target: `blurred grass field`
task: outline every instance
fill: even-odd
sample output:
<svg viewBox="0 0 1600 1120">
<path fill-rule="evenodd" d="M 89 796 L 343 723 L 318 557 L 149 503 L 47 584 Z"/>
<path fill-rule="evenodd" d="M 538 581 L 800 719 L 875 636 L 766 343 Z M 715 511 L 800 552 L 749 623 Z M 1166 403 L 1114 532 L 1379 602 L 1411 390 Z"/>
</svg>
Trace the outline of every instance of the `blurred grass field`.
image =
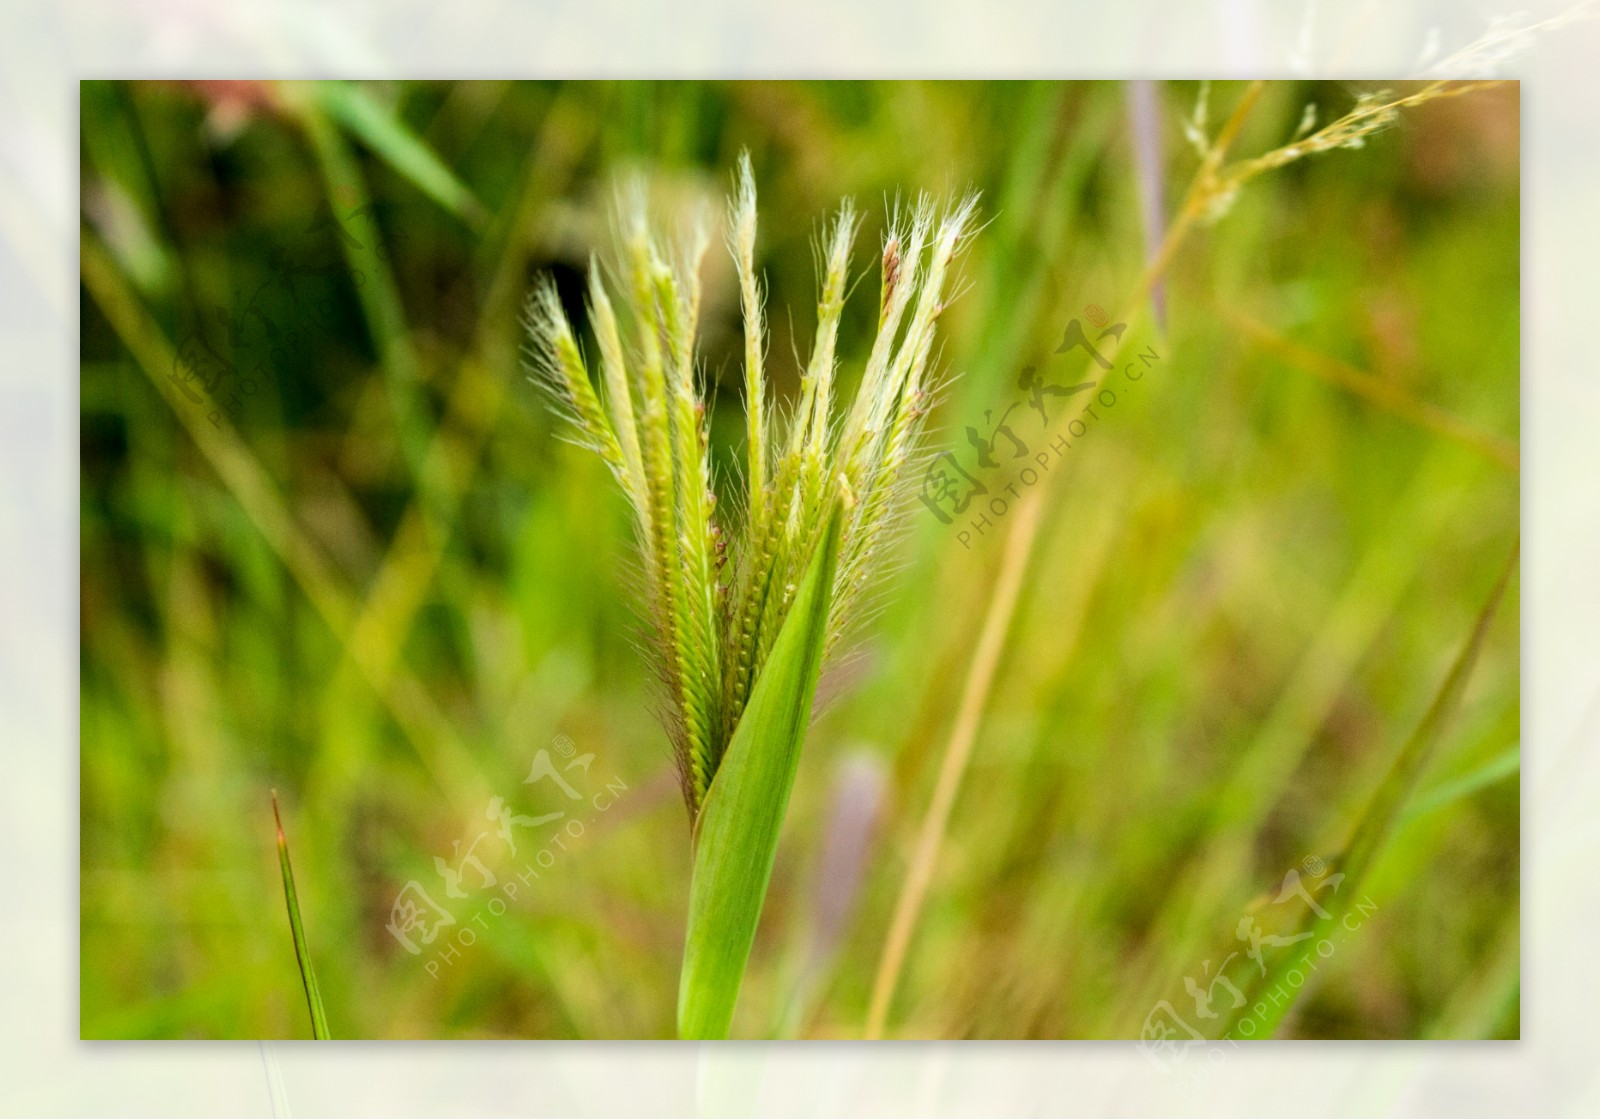
<svg viewBox="0 0 1600 1120">
<path fill-rule="evenodd" d="M 1149 258 L 1136 148 L 1154 156 L 1168 222 L 1200 160 L 1182 135 L 1197 84 L 1160 83 L 1153 133 L 1130 125 L 1129 89 L 1117 83 L 380 83 L 351 86 L 91 82 L 81 86 L 81 1031 L 84 1038 L 284 1038 L 310 1035 L 278 874 L 269 790 L 281 797 L 307 936 L 337 1038 L 670 1038 L 690 865 L 687 819 L 632 632 L 627 508 L 600 463 L 568 443 L 520 365 L 522 302 L 538 272 L 553 271 L 576 316 L 589 254 L 608 250 L 615 183 L 644 172 L 664 210 L 722 202 L 741 148 L 756 166 L 774 378 L 792 390 L 815 318 L 816 239 L 845 194 L 867 214 L 839 346 L 845 378 L 857 376 L 874 323 L 878 239 L 894 197 L 981 189 L 984 226 L 963 263 L 964 292 L 940 318 L 949 386 L 934 415 L 936 446 L 976 471 L 965 431 L 1005 412 L 1028 441 L 1040 424 L 1016 386 L 1028 364 L 1072 381 L 1056 352 L 1068 323 L 1122 310 Z M 1508 83 L 1412 108 L 1361 147 L 1308 157 L 1246 183 L 1224 215 L 1189 232 L 1118 349 L 1161 358 L 1060 457 L 887 1023 L 892 1038 L 1137 1038 L 1162 1000 L 1201 1030 L 1187 976 L 1204 990 L 1227 958 L 1244 984 L 1240 919 L 1269 913 L 1290 869 L 1329 868 L 1445 680 L 1518 537 L 1519 89 Z M 858 1037 L 1013 525 L 944 524 L 916 505 L 881 613 L 808 741 L 735 1027 L 735 1036 Z M 1307 984 L 1281 1034 L 1314 1039 L 1519 1036 L 1519 612 L 1514 579 L 1442 738 L 1361 892 L 1372 906 Z M 733 272 L 718 239 L 707 259 L 701 354 L 721 388 L 710 426 L 719 463 L 741 453 L 740 332 Z M 1286 143 L 1310 103 L 1327 122 L 1366 89 L 1341 83 L 1269 83 L 1233 145 L 1245 157 Z M 395 918 L 410 882 L 437 937 Z M 1214 123 L 1241 101 L 1243 85 L 1219 82 L 1208 94 Z"/>
</svg>

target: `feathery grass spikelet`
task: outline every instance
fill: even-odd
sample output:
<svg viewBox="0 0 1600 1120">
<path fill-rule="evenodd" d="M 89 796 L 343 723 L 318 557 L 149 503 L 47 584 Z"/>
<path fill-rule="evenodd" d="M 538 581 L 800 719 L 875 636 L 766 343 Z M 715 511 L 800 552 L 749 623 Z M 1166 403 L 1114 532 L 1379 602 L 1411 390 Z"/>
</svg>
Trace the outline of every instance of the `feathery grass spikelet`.
<svg viewBox="0 0 1600 1120">
<path fill-rule="evenodd" d="M 755 185 L 748 153 L 742 153 L 739 160 L 737 193 L 730 207 L 731 228 L 730 251 L 735 261 L 739 281 L 744 335 L 744 379 L 747 438 L 749 509 L 747 531 L 754 537 L 762 532 L 769 479 L 767 460 L 767 415 L 764 382 L 765 332 L 762 288 L 755 271 L 754 256 L 757 217 Z"/>
<path fill-rule="evenodd" d="M 536 377 L 552 390 L 562 411 L 578 434 L 577 443 L 598 452 L 623 482 L 624 460 L 615 435 L 590 381 L 586 366 L 554 283 L 550 277 L 541 277 L 530 299 L 526 319 L 530 337 L 529 353 Z"/>
<path fill-rule="evenodd" d="M 720 521 L 707 446 L 706 414 L 694 349 L 702 295 L 698 269 L 710 237 L 701 221 L 677 250 L 664 251 L 651 230 L 640 186 L 625 194 L 620 314 L 592 262 L 588 301 L 600 356 L 604 400 L 595 392 L 580 348 L 550 281 L 542 281 L 530 303 L 529 328 L 534 367 L 583 444 L 599 452 L 618 478 L 636 516 L 652 646 L 667 700 L 665 715 L 691 817 L 696 819 L 820 540 L 836 542 L 827 641 L 830 649 L 855 617 L 863 588 L 898 511 L 929 399 L 929 366 L 952 263 L 974 227 L 975 195 L 942 212 L 924 195 L 905 214 L 896 205 L 884 243 L 878 329 L 855 396 L 844 409 L 836 399 L 838 329 L 849 286 L 850 254 L 861 221 L 850 201 L 843 202 L 829 228 L 823 260 L 815 335 L 794 409 L 776 432 L 764 363 L 767 340 L 762 285 L 756 270 L 756 189 L 748 155 L 742 155 L 728 209 L 728 249 L 735 263 L 742 313 L 747 447 L 742 517 Z M 844 494 L 842 526 L 828 536 L 829 518 Z"/>
<path fill-rule="evenodd" d="M 1389 90 L 1368 91 L 1359 95 L 1353 108 L 1321 129 L 1310 131 L 1315 119 L 1314 106 L 1308 105 L 1289 141 L 1261 155 L 1237 161 L 1210 174 L 1200 185 L 1199 206 L 1209 220 L 1216 221 L 1228 213 L 1242 186 L 1259 175 L 1309 156 L 1341 149 L 1361 149 L 1368 138 L 1393 126 L 1400 118 L 1401 110 L 1436 100 L 1458 96 L 1496 83 L 1489 81 L 1456 82 L 1441 80 L 1430 82 L 1412 94 L 1395 98 Z M 1185 130 L 1204 160 L 1217 150 L 1204 132 L 1205 84 L 1194 120 L 1185 124 Z"/>
</svg>

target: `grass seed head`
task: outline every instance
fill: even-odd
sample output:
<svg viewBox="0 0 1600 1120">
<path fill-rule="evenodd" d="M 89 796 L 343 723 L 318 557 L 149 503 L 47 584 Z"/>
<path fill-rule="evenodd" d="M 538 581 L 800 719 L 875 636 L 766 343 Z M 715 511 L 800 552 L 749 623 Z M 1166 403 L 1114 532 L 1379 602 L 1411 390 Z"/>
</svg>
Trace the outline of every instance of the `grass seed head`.
<svg viewBox="0 0 1600 1120">
<path fill-rule="evenodd" d="M 756 187 L 748 155 L 741 155 L 728 211 L 728 247 L 737 275 L 743 324 L 746 451 L 742 508 L 720 521 L 707 444 L 706 407 L 694 347 L 701 301 L 699 269 L 710 235 L 701 221 L 679 248 L 665 251 L 647 216 L 642 188 L 624 194 L 620 280 L 611 292 L 591 261 L 588 300 L 601 367 L 602 401 L 551 280 L 541 280 L 528 306 L 529 355 L 535 378 L 547 388 L 577 442 L 598 452 L 618 479 L 635 515 L 651 653 L 665 695 L 664 714 L 692 819 L 696 817 L 835 506 L 844 505 L 829 619 L 829 649 L 865 614 L 861 597 L 906 497 L 908 475 L 929 406 L 936 320 L 947 303 L 951 267 L 975 227 L 977 196 L 968 196 L 942 211 L 925 195 L 904 212 L 896 204 L 884 244 L 878 329 L 853 400 L 837 400 L 837 331 L 850 284 L 849 264 L 860 217 L 848 200 L 841 204 L 826 240 L 814 341 L 794 409 L 777 424 L 767 382 L 764 289 L 756 270 Z"/>
</svg>

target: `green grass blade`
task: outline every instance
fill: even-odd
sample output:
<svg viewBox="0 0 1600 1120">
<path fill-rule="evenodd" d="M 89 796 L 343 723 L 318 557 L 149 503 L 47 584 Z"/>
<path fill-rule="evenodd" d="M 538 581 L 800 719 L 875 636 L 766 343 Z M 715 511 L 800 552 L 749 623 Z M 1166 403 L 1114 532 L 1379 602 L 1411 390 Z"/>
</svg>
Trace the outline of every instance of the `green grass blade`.
<svg viewBox="0 0 1600 1120">
<path fill-rule="evenodd" d="M 1478 616 L 1472 632 L 1423 719 L 1395 761 L 1356 830 L 1339 869 L 1355 882 L 1346 885 L 1358 889 L 1392 832 L 1420 774 L 1433 755 L 1451 715 L 1457 707 L 1486 638 L 1487 632 L 1517 565 L 1521 545 L 1517 545 Z"/>
<path fill-rule="evenodd" d="M 1419 796 L 1405 812 L 1401 821 L 1409 821 L 1471 795 L 1518 773 L 1520 769 L 1520 743 L 1516 743 L 1480 766 L 1454 779 L 1441 783 L 1428 792 Z"/>
<path fill-rule="evenodd" d="M 320 989 L 317 982 L 305 939 L 286 839 L 281 820 L 276 793 L 272 795 L 280 866 L 294 946 L 308 1004 L 314 1039 L 325 1040 L 331 1039 Z"/>
<path fill-rule="evenodd" d="M 1433 756 L 1479 656 L 1492 621 L 1518 563 L 1520 540 L 1475 620 L 1475 624 L 1423 718 L 1394 761 L 1357 824 L 1350 842 L 1335 868 L 1346 877 L 1336 894 L 1326 901 L 1322 914 L 1309 913 L 1300 938 L 1291 950 L 1279 954 L 1230 1019 L 1224 1037 L 1270 1038 L 1309 984 L 1285 983 L 1292 973 L 1308 976 L 1314 971 L 1318 944 L 1337 936 L 1344 918 L 1361 900 L 1365 882 L 1399 824 L 1418 777 Z M 1248 1020 L 1249 1031 L 1240 1030 Z"/>
<path fill-rule="evenodd" d="M 417 480 L 418 492 L 430 508 L 437 506 L 438 481 L 429 470 L 425 455 L 435 427 L 419 361 L 392 265 L 393 258 L 375 216 L 359 160 L 316 93 L 294 101 L 326 186 L 329 212 L 341 221 L 340 245 L 355 293 L 386 379 L 402 451 Z"/>
<path fill-rule="evenodd" d="M 389 109 L 380 103 L 364 88 L 344 82 L 318 83 L 317 94 L 324 111 L 392 167 L 394 171 L 444 208 L 470 225 L 477 226 L 483 215 L 483 209 L 470 190 L 431 149 Z"/>
<path fill-rule="evenodd" d="M 727 1035 L 772 870 L 782 822 L 795 777 L 821 665 L 839 543 L 842 503 L 836 503 L 825 533 L 714 778 L 696 823 L 695 853 L 678 1011 L 679 1036 L 688 1039 L 722 1039 Z"/>
</svg>

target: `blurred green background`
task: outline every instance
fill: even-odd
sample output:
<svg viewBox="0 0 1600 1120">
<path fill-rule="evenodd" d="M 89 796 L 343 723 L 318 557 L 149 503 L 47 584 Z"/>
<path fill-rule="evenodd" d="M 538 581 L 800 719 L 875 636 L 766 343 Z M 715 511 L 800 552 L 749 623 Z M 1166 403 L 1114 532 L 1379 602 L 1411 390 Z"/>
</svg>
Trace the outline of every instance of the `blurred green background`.
<svg viewBox="0 0 1600 1120">
<path fill-rule="evenodd" d="M 589 253 L 609 249 L 615 184 L 643 172 L 664 211 L 722 199 L 741 148 L 756 165 L 774 378 L 789 393 L 815 317 L 816 239 L 842 195 L 867 212 L 840 349 L 846 381 L 857 375 L 874 327 L 877 241 L 894 198 L 981 189 L 986 224 L 963 261 L 964 292 L 940 320 L 950 386 L 934 415 L 935 444 L 975 470 L 964 430 L 1006 410 L 1025 440 L 1038 426 L 1015 382 L 1025 364 L 1072 381 L 1055 350 L 1070 319 L 1121 309 L 1148 259 L 1135 148 L 1143 144 L 1170 216 L 1200 161 L 1182 136 L 1197 84 L 1157 84 L 1154 127 L 1139 133 L 1122 83 L 369 83 L 91 83 L 81 86 L 81 1034 L 86 1038 L 302 1038 L 310 1033 L 278 877 L 269 790 L 280 795 L 312 951 L 337 1037 L 671 1037 L 690 861 L 687 820 L 633 636 L 627 509 L 599 461 L 566 443 L 520 364 L 522 302 L 537 272 L 552 270 L 577 317 Z M 1063 457 L 890 1019 L 894 1037 L 1135 1037 L 1162 999 L 1195 1024 L 1186 977 L 1208 985 L 1244 916 L 1267 913 L 1288 870 L 1332 859 L 1443 680 L 1516 539 L 1518 417 L 1518 89 L 1511 83 L 1417 108 L 1360 148 L 1308 158 L 1249 182 L 1222 218 L 1190 232 L 1163 279 L 1164 320 L 1138 307 L 1122 353 L 1153 346 L 1163 359 Z M 809 738 L 734 1033 L 856 1038 L 999 565 L 1006 522 L 969 540 L 915 506 L 881 613 Z M 1285 1033 L 1323 1038 L 1518 1036 L 1519 615 L 1514 583 L 1435 758 L 1364 892 L 1375 906 L 1303 993 Z M 739 324 L 732 270 L 718 242 L 707 259 L 702 341 L 718 461 L 740 455 Z M 1288 142 L 1308 103 L 1335 119 L 1366 87 L 1280 82 L 1267 86 L 1234 148 L 1246 157 Z M 1243 92 L 1227 82 L 1210 90 L 1213 128 Z"/>
</svg>

